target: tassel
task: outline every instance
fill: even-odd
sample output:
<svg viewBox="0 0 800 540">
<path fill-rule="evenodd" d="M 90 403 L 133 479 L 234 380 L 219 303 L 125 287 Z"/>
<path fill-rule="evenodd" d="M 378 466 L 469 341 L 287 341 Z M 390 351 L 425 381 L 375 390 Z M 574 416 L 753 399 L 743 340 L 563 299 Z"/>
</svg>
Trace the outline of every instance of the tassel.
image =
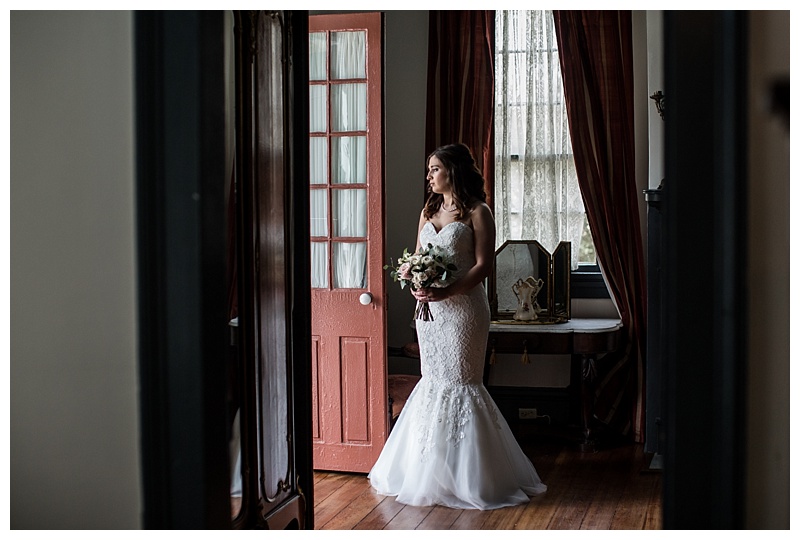
<svg viewBox="0 0 800 540">
<path fill-rule="evenodd" d="M 490 365 L 494 365 L 496 362 L 496 355 L 494 346 L 493 345 L 490 357 L 489 362 Z"/>
<path fill-rule="evenodd" d="M 529 364 L 529 359 L 527 349 L 527 343 L 525 340 L 523 343 L 523 351 L 521 359 L 521 363 L 524 364 Z"/>
</svg>

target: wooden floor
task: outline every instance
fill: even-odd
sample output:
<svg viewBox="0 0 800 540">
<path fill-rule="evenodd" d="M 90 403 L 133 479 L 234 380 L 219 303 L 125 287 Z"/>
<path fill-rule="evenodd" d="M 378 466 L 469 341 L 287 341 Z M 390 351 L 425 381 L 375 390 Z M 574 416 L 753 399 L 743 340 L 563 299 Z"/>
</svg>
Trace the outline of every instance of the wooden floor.
<svg viewBox="0 0 800 540">
<path fill-rule="evenodd" d="M 365 474 L 345 474 L 319 471 L 315 472 L 314 496 L 315 502 L 314 515 L 315 529 L 490 529 L 494 530 L 535 529 L 653 530 L 661 528 L 662 474 L 648 469 L 649 457 L 642 454 L 642 445 L 626 445 L 599 450 L 593 453 L 582 453 L 560 442 L 521 441 L 522 448 L 530 458 L 548 488 L 547 493 L 534 497 L 528 504 L 487 511 L 453 509 L 444 507 L 411 507 L 396 502 L 394 497 L 380 496 L 371 488 Z"/>
</svg>

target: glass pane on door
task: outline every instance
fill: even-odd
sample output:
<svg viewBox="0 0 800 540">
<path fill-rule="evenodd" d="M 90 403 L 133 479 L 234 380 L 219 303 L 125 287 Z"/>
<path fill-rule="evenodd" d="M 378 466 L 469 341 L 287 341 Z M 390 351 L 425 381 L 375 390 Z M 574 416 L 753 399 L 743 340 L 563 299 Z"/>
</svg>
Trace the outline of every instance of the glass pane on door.
<svg viewBox="0 0 800 540">
<path fill-rule="evenodd" d="M 331 32 L 331 79 L 361 79 L 366 78 L 366 31 L 351 31 L 347 32 Z"/>
<path fill-rule="evenodd" d="M 333 262 L 334 288 L 354 288 L 361 289 L 366 288 L 366 264 L 367 246 L 366 242 L 351 243 L 339 242 L 333 242 Z"/>
<path fill-rule="evenodd" d="M 332 201 L 333 235 L 336 237 L 348 237 L 365 238 L 367 235 L 366 223 L 367 215 L 366 203 L 367 197 L 367 193 L 366 189 L 335 189 L 332 194 Z"/>
<path fill-rule="evenodd" d="M 328 242 L 311 242 L 311 286 L 314 288 L 328 288 Z"/>
<path fill-rule="evenodd" d="M 353 183 L 366 184 L 366 136 L 356 136 L 354 137 L 337 137 L 332 139 L 332 183 L 336 184 Z"/>
<path fill-rule="evenodd" d="M 327 76 L 327 53 L 326 32 L 309 33 L 309 80 L 326 80 Z"/>
<path fill-rule="evenodd" d="M 311 237 L 324 237 L 328 235 L 328 218 L 327 189 L 312 189 L 310 193 L 310 200 L 311 204 L 310 213 L 311 217 L 310 230 Z"/>
<path fill-rule="evenodd" d="M 347 83 L 331 85 L 331 100 L 332 130 L 337 132 L 352 131 L 366 131 L 367 83 Z"/>
<path fill-rule="evenodd" d="M 328 159 L 327 138 L 323 137 L 312 137 L 310 140 L 310 184 L 326 184 L 328 180 L 328 172 L 327 163 Z"/>
<path fill-rule="evenodd" d="M 326 132 L 327 128 L 327 86 L 316 84 L 310 86 L 309 91 L 310 110 L 309 111 L 309 126 L 311 132 Z"/>
</svg>

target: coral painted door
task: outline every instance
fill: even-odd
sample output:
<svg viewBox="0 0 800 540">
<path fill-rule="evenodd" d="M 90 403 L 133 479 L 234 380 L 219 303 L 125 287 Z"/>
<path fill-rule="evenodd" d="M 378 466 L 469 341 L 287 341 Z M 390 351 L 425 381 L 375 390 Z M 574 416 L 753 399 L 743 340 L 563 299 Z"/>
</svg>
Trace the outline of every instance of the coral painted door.
<svg viewBox="0 0 800 540">
<path fill-rule="evenodd" d="M 315 469 L 357 472 L 368 472 L 378 457 L 388 434 L 387 407 L 386 326 L 383 261 L 383 183 L 381 34 L 382 18 L 381 13 L 309 16 L 309 84 L 312 322 L 312 425 Z"/>
</svg>

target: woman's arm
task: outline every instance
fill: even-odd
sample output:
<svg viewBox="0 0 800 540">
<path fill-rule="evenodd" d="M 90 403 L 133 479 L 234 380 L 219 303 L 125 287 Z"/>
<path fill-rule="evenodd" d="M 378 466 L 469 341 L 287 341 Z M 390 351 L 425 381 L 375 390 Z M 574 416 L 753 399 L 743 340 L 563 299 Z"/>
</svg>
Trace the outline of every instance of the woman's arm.
<svg viewBox="0 0 800 540">
<path fill-rule="evenodd" d="M 419 252 L 421 247 L 420 238 L 422 229 L 424 226 L 427 220 L 424 215 L 424 209 L 420 214 L 420 218 L 419 220 L 417 236 L 415 252 Z"/>
</svg>

